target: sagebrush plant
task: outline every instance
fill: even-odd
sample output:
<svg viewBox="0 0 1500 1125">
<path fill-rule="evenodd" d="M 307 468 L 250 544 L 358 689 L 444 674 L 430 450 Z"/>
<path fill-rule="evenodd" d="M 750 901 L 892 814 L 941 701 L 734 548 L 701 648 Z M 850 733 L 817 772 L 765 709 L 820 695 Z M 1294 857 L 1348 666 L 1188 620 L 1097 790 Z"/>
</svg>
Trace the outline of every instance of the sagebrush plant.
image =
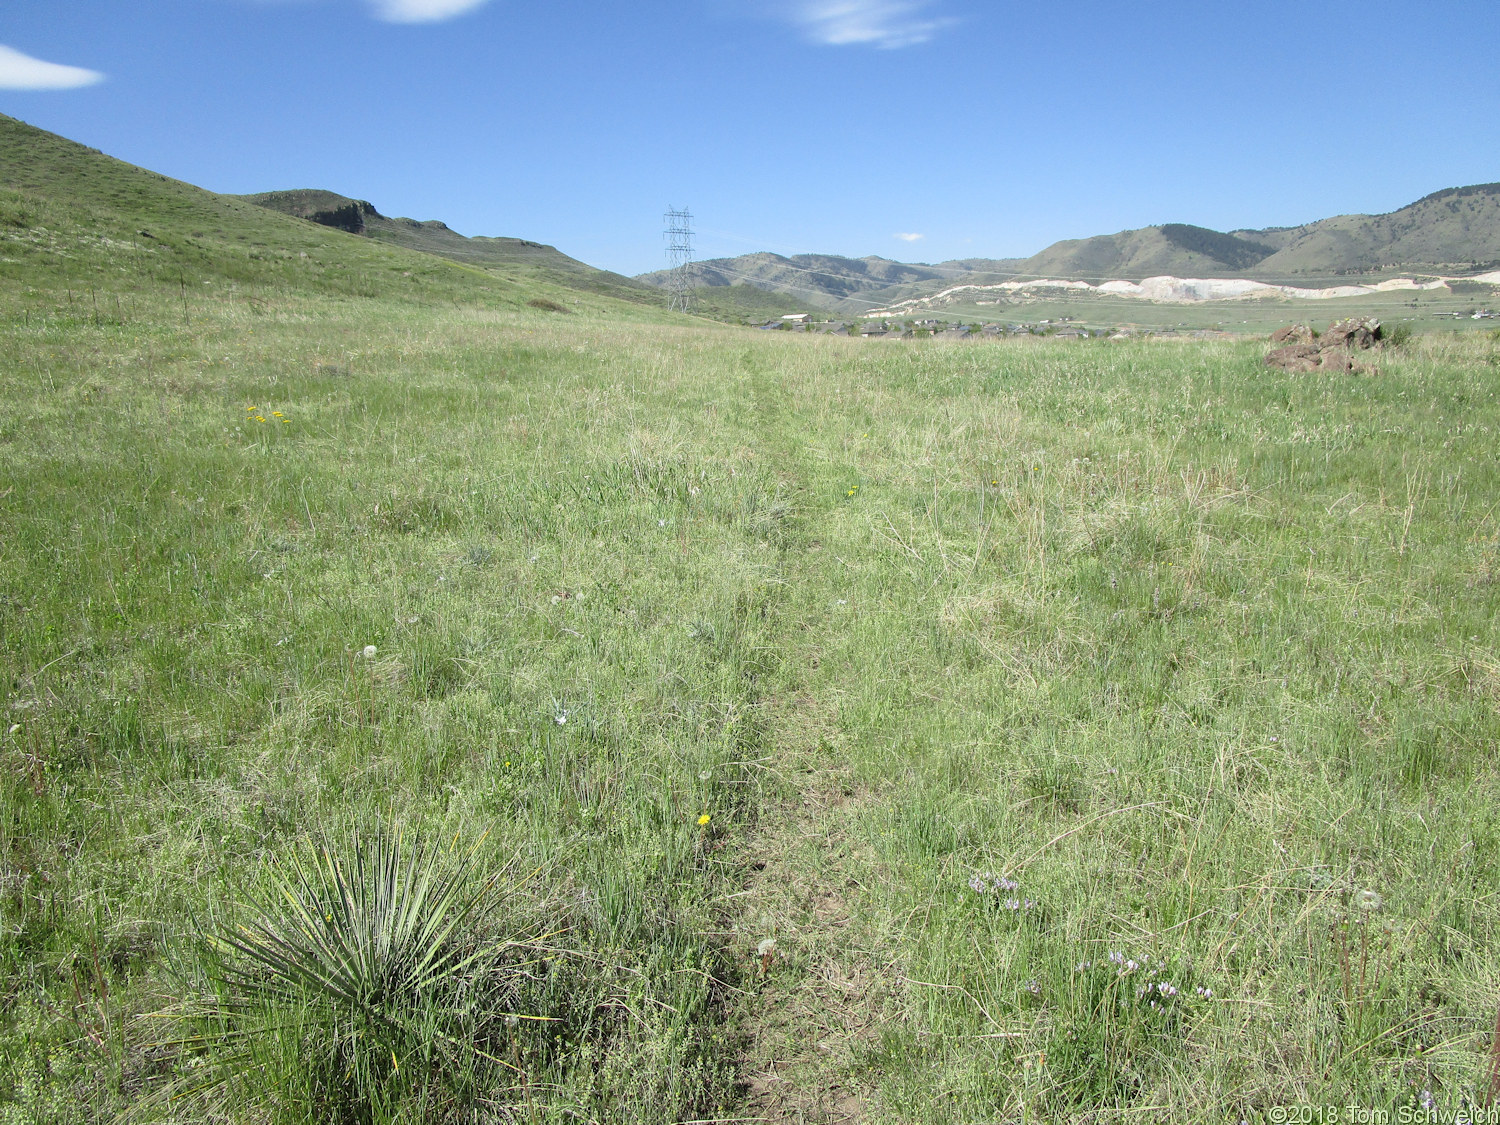
<svg viewBox="0 0 1500 1125">
<path fill-rule="evenodd" d="M 274 1112 L 277 1117 L 379 1122 L 414 1113 L 441 1120 L 464 1111 L 481 1092 L 490 1104 L 521 1070 L 517 1034 L 521 1021 L 547 1022 L 550 1017 L 518 1009 L 540 959 L 539 944 L 554 936 L 538 932 L 517 902 L 523 891 L 508 869 L 484 877 L 474 870 L 474 846 L 459 848 L 390 830 L 305 843 L 270 865 L 263 894 L 249 899 L 232 923 L 201 932 L 209 989 L 195 1015 L 208 1026 L 188 1043 L 201 1051 L 208 1077 L 189 1085 L 211 1101 Z"/>
</svg>

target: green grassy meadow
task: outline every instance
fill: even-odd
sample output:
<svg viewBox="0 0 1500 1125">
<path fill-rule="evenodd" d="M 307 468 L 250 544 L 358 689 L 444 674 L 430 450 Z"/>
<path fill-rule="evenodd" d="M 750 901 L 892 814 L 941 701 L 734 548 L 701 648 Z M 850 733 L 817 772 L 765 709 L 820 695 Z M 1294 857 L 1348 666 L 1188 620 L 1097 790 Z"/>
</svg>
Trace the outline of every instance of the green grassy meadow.
<svg viewBox="0 0 1500 1125">
<path fill-rule="evenodd" d="M 571 291 L 538 274 L 485 274 L 267 214 L 148 194 L 165 248 L 126 248 L 140 210 L 50 202 L 38 185 L 0 193 L 0 1122 L 817 1122 L 1268 1121 L 1292 1102 L 1454 1111 L 1495 1094 L 1500 996 L 1500 465 L 1500 340 L 1483 333 L 1419 335 L 1358 376 L 1274 372 L 1252 340 L 882 342 L 741 330 Z M 449 857 L 456 879 L 486 884 L 457 934 L 431 1044 L 340 1015 L 313 986 L 270 993 L 270 974 L 227 946 L 281 908 L 293 860 L 379 838 Z"/>
</svg>

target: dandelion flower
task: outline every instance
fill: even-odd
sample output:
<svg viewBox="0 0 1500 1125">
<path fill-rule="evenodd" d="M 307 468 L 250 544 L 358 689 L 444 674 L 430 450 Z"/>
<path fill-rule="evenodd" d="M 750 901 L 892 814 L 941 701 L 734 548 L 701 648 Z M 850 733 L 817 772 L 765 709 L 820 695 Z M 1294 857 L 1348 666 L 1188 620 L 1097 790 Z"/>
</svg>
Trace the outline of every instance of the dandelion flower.
<svg viewBox="0 0 1500 1125">
<path fill-rule="evenodd" d="M 367 660 L 375 659 L 378 651 L 377 646 L 371 644 L 365 646 L 362 651 L 362 657 Z"/>
<path fill-rule="evenodd" d="M 764 938 L 758 944 L 756 950 L 757 955 L 763 958 L 770 956 L 774 956 L 777 951 L 777 944 L 775 938 Z"/>
<path fill-rule="evenodd" d="M 700 827 L 705 826 L 710 822 L 711 818 L 710 814 L 704 813 L 699 816 L 697 823 Z"/>
<path fill-rule="evenodd" d="M 1381 909 L 1383 902 L 1382 896 L 1378 892 L 1371 890 L 1361 890 L 1356 897 L 1355 905 L 1360 911 L 1372 912 Z"/>
</svg>

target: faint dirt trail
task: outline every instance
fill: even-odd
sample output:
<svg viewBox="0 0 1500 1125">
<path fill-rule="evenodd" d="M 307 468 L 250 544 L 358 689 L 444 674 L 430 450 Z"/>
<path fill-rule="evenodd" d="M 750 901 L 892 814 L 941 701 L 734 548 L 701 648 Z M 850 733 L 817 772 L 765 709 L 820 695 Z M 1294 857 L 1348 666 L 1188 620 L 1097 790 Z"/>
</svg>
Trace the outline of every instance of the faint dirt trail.
<svg viewBox="0 0 1500 1125">
<path fill-rule="evenodd" d="M 858 889 L 854 861 L 842 828 L 859 798 L 836 773 L 810 771 L 799 775 L 803 790 L 763 815 L 760 832 L 750 846 L 753 873 L 742 899 L 741 943 L 751 950 L 766 937 L 777 942 L 774 955 L 756 960 L 754 994 L 744 1004 L 742 1078 L 746 1085 L 745 1114 L 774 1124 L 849 1125 L 863 1120 L 870 1093 L 859 1078 L 860 1055 L 878 1044 L 881 1010 L 890 1002 L 889 979 L 856 944 L 856 928 L 851 923 L 851 898 Z"/>
<path fill-rule="evenodd" d="M 828 630 L 837 627 L 821 607 L 836 600 L 836 562 L 821 547 L 818 527 L 801 515 L 795 543 L 783 557 L 783 672 L 779 692 L 761 701 L 769 760 L 755 828 L 745 842 L 742 861 L 749 874 L 727 920 L 736 955 L 745 958 L 745 995 L 737 1005 L 735 1028 L 743 1043 L 740 1068 L 744 1097 L 736 1116 L 775 1125 L 852 1125 L 865 1119 L 873 1094 L 861 1074 L 863 1057 L 879 1046 L 881 1023 L 893 1016 L 895 977 L 859 946 L 863 932 L 853 915 L 865 883 L 875 876 L 870 857 L 858 855 L 848 828 L 869 795 L 860 791 L 839 759 L 838 691 L 817 673 Z M 773 377 L 756 388 L 765 444 L 758 452 L 773 458 L 788 489 L 812 496 L 818 469 L 805 447 L 791 439 L 784 423 L 787 383 Z M 776 947 L 763 957 L 757 949 L 769 939 Z"/>
</svg>

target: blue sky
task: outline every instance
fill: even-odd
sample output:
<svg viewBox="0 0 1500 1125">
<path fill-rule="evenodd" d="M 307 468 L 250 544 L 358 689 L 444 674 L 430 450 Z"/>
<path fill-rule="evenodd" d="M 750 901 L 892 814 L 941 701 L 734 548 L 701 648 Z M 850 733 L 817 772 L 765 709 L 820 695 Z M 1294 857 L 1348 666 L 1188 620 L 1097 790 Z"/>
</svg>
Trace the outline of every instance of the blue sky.
<svg viewBox="0 0 1500 1125">
<path fill-rule="evenodd" d="M 1491 0 L 1303 0 L 1299 3 L 947 0 L 153 0 L 4 0 L 0 23 L 0 111 L 180 179 L 226 193 L 317 186 L 372 200 L 384 214 L 443 219 L 462 232 L 542 240 L 593 264 L 632 274 L 663 265 L 662 214 L 671 204 L 693 208 L 700 258 L 763 250 L 879 255 L 911 261 L 1030 255 L 1053 241 L 1169 221 L 1224 229 L 1295 224 L 1338 213 L 1389 211 L 1441 187 L 1500 180 L 1500 83 L 1495 82 L 1500 5 Z"/>
</svg>

